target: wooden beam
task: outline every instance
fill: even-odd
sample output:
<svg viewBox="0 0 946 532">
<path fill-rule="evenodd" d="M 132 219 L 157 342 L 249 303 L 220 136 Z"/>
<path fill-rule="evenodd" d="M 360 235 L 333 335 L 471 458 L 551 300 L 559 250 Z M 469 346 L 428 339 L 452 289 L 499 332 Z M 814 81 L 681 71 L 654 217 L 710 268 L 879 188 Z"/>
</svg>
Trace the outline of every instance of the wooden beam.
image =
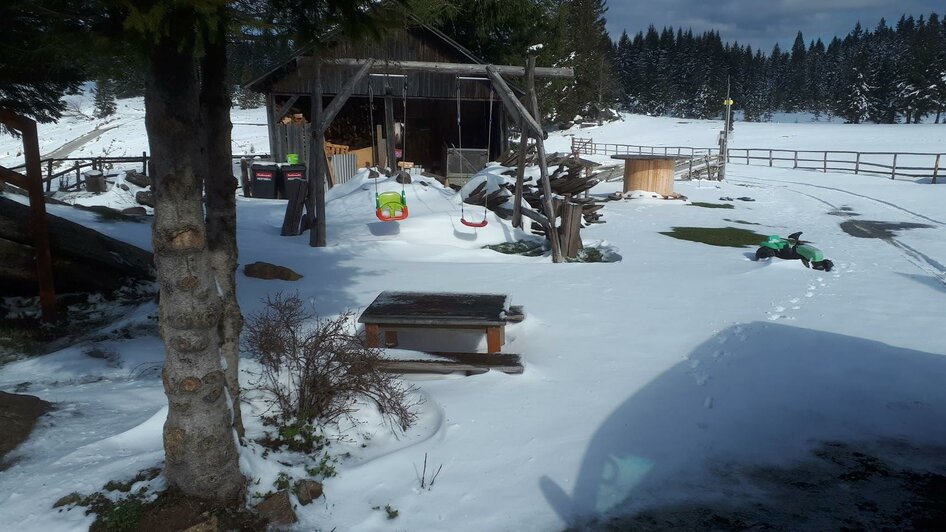
<svg viewBox="0 0 946 532">
<path fill-rule="evenodd" d="M 491 65 L 487 65 L 487 74 L 493 82 L 494 88 L 507 108 L 515 119 L 524 120 L 531 130 L 541 139 L 544 133 L 540 124 L 532 117 L 527 109 L 519 100 L 498 71 L 494 70 Z"/>
<path fill-rule="evenodd" d="M 326 131 L 349 98 L 353 91 L 355 85 L 365 78 L 373 64 L 373 60 L 368 60 L 353 76 L 349 78 L 343 86 L 338 94 L 334 97 L 325 110 L 323 118 L 323 125 L 322 134 Z"/>
<path fill-rule="evenodd" d="M 521 66 L 505 65 L 490 65 L 471 63 L 454 63 L 411 61 L 400 61 L 369 59 L 341 58 L 323 60 L 323 64 L 327 65 L 345 67 L 360 67 L 369 62 L 373 62 L 370 73 L 397 73 L 420 72 L 456 75 L 486 75 L 488 66 L 506 76 L 525 76 L 525 68 Z M 566 67 L 538 67 L 535 73 L 536 77 L 549 78 L 574 78 L 574 69 Z M 315 61 L 313 57 L 303 56 L 297 59 L 297 65 L 311 67 Z"/>
<path fill-rule="evenodd" d="M 277 122 L 281 120 L 300 97 L 299 95 L 292 95 L 288 101 L 274 114 L 274 118 Z"/>
<path fill-rule="evenodd" d="M 0 181 L 5 181 L 10 183 L 15 186 L 26 190 L 28 187 L 28 181 L 26 177 L 19 173 L 2 166 L 0 166 Z"/>
</svg>

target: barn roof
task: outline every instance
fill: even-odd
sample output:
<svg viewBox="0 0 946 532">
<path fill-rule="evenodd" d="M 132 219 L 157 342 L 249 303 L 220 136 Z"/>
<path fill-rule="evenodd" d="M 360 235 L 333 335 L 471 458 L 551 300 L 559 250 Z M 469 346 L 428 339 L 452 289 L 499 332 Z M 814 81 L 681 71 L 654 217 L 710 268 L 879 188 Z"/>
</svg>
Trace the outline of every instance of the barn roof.
<svg viewBox="0 0 946 532">
<path fill-rule="evenodd" d="M 455 56 L 453 62 L 484 64 L 483 60 L 439 30 L 431 26 L 418 21 L 412 17 L 414 24 L 403 31 L 417 38 L 424 39 L 429 39 L 435 42 Z M 273 85 L 286 76 L 299 70 L 299 57 L 310 56 L 314 47 L 310 46 L 295 55 L 290 59 L 272 69 L 256 79 L 244 85 L 248 89 L 262 93 L 267 93 Z M 332 50 L 339 48 L 339 40 L 330 45 L 328 55 L 332 56 Z M 333 36 L 329 36 L 330 41 Z"/>
</svg>

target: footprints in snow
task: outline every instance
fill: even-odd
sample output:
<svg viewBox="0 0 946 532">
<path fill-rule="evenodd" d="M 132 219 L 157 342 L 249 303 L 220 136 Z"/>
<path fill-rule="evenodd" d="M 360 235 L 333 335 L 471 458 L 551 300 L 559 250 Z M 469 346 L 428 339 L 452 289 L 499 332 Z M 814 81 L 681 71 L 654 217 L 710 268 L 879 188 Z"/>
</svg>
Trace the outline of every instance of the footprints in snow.
<svg viewBox="0 0 946 532">
<path fill-rule="evenodd" d="M 766 312 L 766 319 L 770 321 L 783 320 L 792 320 L 796 319 L 792 311 L 797 311 L 802 309 L 803 303 L 802 297 L 792 297 L 786 301 L 774 304 L 772 308 Z M 825 277 L 828 273 L 824 273 L 806 286 L 806 290 L 803 296 L 805 301 L 809 300 L 815 296 L 818 291 L 828 287 Z M 832 278 L 836 279 L 840 278 L 842 272 L 854 272 L 854 263 L 843 263 L 837 265 L 830 274 Z"/>
</svg>

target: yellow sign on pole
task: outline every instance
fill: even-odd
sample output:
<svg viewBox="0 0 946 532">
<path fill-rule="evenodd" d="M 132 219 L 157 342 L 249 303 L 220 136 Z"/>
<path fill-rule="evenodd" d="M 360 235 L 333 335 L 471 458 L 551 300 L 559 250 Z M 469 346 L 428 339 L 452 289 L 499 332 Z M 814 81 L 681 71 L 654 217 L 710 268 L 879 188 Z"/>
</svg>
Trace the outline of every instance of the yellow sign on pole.
<svg viewBox="0 0 946 532">
<path fill-rule="evenodd" d="M 724 105 L 733 105 L 734 101 L 731 99 L 728 98 L 723 101 Z"/>
</svg>

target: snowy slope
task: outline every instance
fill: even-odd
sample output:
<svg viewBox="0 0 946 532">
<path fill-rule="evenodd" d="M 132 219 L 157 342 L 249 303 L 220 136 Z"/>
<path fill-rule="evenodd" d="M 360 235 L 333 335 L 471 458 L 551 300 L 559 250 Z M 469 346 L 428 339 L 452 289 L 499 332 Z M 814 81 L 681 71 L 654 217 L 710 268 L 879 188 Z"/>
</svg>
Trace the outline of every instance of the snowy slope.
<svg viewBox="0 0 946 532">
<path fill-rule="evenodd" d="M 604 211 L 607 223 L 583 229 L 584 240 L 610 242 L 624 258 L 620 263 L 552 265 L 547 257 L 507 256 L 483 249 L 483 245 L 520 239 L 521 233 L 491 215 L 484 230 L 459 225 L 459 197 L 428 179 L 405 187 L 412 217 L 400 223 L 381 223 L 373 216 L 374 185 L 362 175 L 328 194 L 328 248 L 308 248 L 308 236 L 279 237 L 284 201 L 238 199 L 240 262 L 263 260 L 289 266 L 306 277 L 295 283 L 239 278 L 239 298 L 245 314 L 260 308 L 260 299 L 277 290 L 299 291 L 324 317 L 366 307 L 381 290 L 481 291 L 506 293 L 527 312 L 524 322 L 508 326 L 505 352 L 522 354 L 525 374 L 413 379 L 425 401 L 418 424 L 398 439 L 376 426 L 367 445 L 339 443 L 332 453 L 352 453 L 339 464 L 339 476 L 325 481 L 326 499 L 300 509 L 299 530 L 559 530 L 579 517 L 690 500 L 725 500 L 738 496 L 719 487 L 717 474 L 740 466 L 794 463 L 821 440 L 864 441 L 898 437 L 916 444 L 946 445 L 946 338 L 941 332 L 946 276 L 946 188 L 871 177 L 733 165 L 726 183 L 677 182 L 676 190 L 692 200 L 719 203 L 719 197 L 752 197 L 755 202 L 734 202 L 734 209 L 708 209 L 676 202 L 609 201 Z M 0 518 L 16 530 L 83 530 L 92 520 L 77 511 L 50 513 L 51 503 L 73 490 L 88 493 L 113 478 L 127 478 L 161 460 L 160 420 L 166 403 L 154 371 L 140 371 L 161 359 L 161 343 L 155 336 L 104 340 L 118 360 L 89 359 L 81 346 L 0 368 L 0 390 L 30 380 L 28 391 L 60 406 L 15 454 L 19 461 L 0 475 Z M 797 261 L 757 263 L 749 258 L 754 249 L 715 247 L 661 235 L 675 226 L 739 227 L 781 236 L 800 229 L 837 264 L 831 273 L 807 270 Z M 644 144 L 677 143 L 712 144 L 718 124 L 635 117 L 621 123 L 580 132 L 596 139 Z M 760 124 L 755 129 L 761 139 L 845 141 L 832 124 Z M 909 142 L 929 150 L 942 137 L 920 125 L 870 134 L 873 126 L 865 127 L 862 140 L 880 151 Z M 244 469 L 264 492 L 284 467 L 250 447 L 244 454 Z M 879 222 L 927 225 L 895 231 L 885 238 L 856 238 L 841 228 L 849 222 L 873 229 Z M 99 224 L 109 235 L 148 246 L 146 224 Z M 426 452 L 429 464 L 444 466 L 433 489 L 421 491 L 417 478 Z M 56 206 L 57 213 L 93 224 L 91 214 Z M 249 415 L 261 408 L 256 402 L 246 410 L 251 436 L 262 429 Z M 568 136 L 552 135 L 549 151 L 567 146 Z M 372 508 L 387 505 L 400 511 L 394 521 Z M 620 186 L 605 182 L 591 192 L 603 197 Z M 146 323 L 147 305 L 126 321 Z M 394 181 L 384 181 L 379 190 L 402 190 Z M 409 348 L 419 340 L 404 334 L 401 347 Z"/>
</svg>

